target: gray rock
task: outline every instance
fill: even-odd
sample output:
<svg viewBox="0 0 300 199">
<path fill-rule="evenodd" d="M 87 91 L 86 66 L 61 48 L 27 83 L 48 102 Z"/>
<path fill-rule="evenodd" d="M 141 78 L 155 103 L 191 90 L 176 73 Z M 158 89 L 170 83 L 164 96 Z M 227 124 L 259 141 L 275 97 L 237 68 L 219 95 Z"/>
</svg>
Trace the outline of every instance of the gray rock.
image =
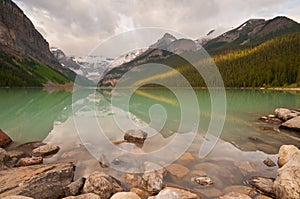
<svg viewBox="0 0 300 199">
<path fill-rule="evenodd" d="M 294 153 L 298 151 L 299 151 L 298 148 L 293 145 L 282 145 L 279 150 L 278 155 L 278 163 L 279 167 L 281 167 L 289 161 Z"/>
<path fill-rule="evenodd" d="M 22 158 L 17 162 L 15 166 L 17 167 L 24 166 L 28 166 L 32 165 L 41 164 L 43 163 L 43 157 L 28 157 L 26 158 Z"/>
<path fill-rule="evenodd" d="M 277 171 L 277 175 L 273 186 L 274 191 L 277 198 L 286 199 L 299 199 L 300 197 L 300 151 L 296 151 L 292 156 L 288 162 L 281 168 Z"/>
<path fill-rule="evenodd" d="M 121 183 L 116 179 L 102 172 L 99 172 L 97 171 L 93 173 L 87 178 L 83 188 L 83 193 L 94 193 L 100 196 L 101 199 L 107 199 L 111 197 L 114 193 L 123 191 L 123 188 L 121 187 Z"/>
<path fill-rule="evenodd" d="M 154 163 L 149 162 L 145 162 L 143 166 L 144 172 L 143 176 L 142 177 L 142 184 L 144 188 L 148 191 L 152 193 L 157 193 L 162 189 L 163 183 L 163 176 L 164 172 L 162 168 L 158 165 Z"/>
<path fill-rule="evenodd" d="M 203 186 L 205 186 L 213 184 L 213 181 L 211 180 L 212 179 L 206 176 L 200 176 L 202 177 L 197 177 L 193 178 L 193 182 L 194 181 L 199 184 Z"/>
<path fill-rule="evenodd" d="M 65 187 L 64 186 L 64 190 L 65 196 L 73 196 L 78 195 L 81 191 L 83 187 L 85 182 L 85 178 L 81 178 L 71 183 Z"/>
<path fill-rule="evenodd" d="M 0 147 L 0 170 L 6 169 L 6 168 L 10 167 L 10 163 L 11 159 L 9 155 L 5 150 Z"/>
<path fill-rule="evenodd" d="M 269 158 L 265 159 L 263 162 L 266 166 L 271 167 L 275 167 L 276 165 L 276 163 L 272 160 Z"/>
<path fill-rule="evenodd" d="M 136 193 L 130 192 L 117 192 L 119 193 L 115 193 L 110 199 L 141 199 Z"/>
<path fill-rule="evenodd" d="M 275 196 L 274 189 L 273 190 L 274 179 L 272 178 L 268 178 L 255 176 L 246 181 L 251 185 L 265 194 L 273 197 Z"/>
<path fill-rule="evenodd" d="M 290 129 L 291 130 L 300 131 L 300 116 L 296 116 L 298 117 L 295 117 L 285 122 L 280 125 L 280 128 Z"/>
<path fill-rule="evenodd" d="M 13 168 L 12 169 L 0 171 L 0 198 L 7 196 L 14 195 L 21 195 L 36 198 L 42 199 L 51 198 L 60 198 L 63 194 L 63 188 L 72 182 L 74 174 L 75 166 L 71 163 L 59 163 L 55 164 L 35 165 L 32 166 Z"/>
<path fill-rule="evenodd" d="M 60 148 L 57 146 L 52 145 L 48 144 L 44 145 L 37 147 L 39 148 L 33 149 L 32 154 L 34 156 L 41 156 L 43 157 L 54 154 L 58 152 Z"/>
<path fill-rule="evenodd" d="M 224 195 L 219 197 L 219 199 L 250 199 L 252 198 L 247 195 L 241 193 L 235 192 L 231 192 L 229 193 L 228 193 Z"/>
<path fill-rule="evenodd" d="M 64 199 L 101 199 L 99 196 L 93 193 L 87 193 L 85 194 L 84 194 L 76 196 L 71 196 L 63 198 Z"/>
<path fill-rule="evenodd" d="M 162 199 L 173 198 L 171 197 L 166 197 L 169 196 L 174 196 L 174 198 L 177 198 L 178 195 L 180 199 L 200 199 L 200 198 L 197 194 L 185 189 L 174 187 L 167 187 L 160 191 L 159 193 L 156 197 L 156 199 Z"/>
<path fill-rule="evenodd" d="M 276 117 L 284 121 L 286 121 L 292 118 L 293 115 L 291 115 L 292 113 L 292 111 L 288 109 L 284 108 L 277 108 L 276 110 L 275 108 L 275 113 Z"/>
<path fill-rule="evenodd" d="M 125 140 L 128 142 L 134 143 L 143 144 L 147 137 L 147 133 L 141 130 L 129 130 L 125 132 L 124 139 Z"/>
</svg>

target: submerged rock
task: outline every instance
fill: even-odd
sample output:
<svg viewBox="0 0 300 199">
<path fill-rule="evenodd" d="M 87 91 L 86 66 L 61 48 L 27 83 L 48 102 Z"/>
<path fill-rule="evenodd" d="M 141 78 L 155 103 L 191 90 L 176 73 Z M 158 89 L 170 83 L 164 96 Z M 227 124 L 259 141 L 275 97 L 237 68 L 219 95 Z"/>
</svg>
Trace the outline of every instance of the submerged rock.
<svg viewBox="0 0 300 199">
<path fill-rule="evenodd" d="M 14 195 L 22 195 L 40 199 L 53 198 L 60 198 L 63 194 L 63 188 L 72 182 L 74 175 L 75 166 L 71 163 L 56 163 L 58 164 L 35 165 L 26 167 L 22 167 L 14 168 L 8 170 L 0 171 L 0 198 L 7 196 Z"/>
<path fill-rule="evenodd" d="M 167 165 L 166 169 L 170 174 L 178 178 L 182 178 L 183 177 L 189 173 L 189 169 L 186 167 L 182 165 L 178 164 L 172 164 L 168 166 Z"/>
<path fill-rule="evenodd" d="M 5 150 L 0 147 L 0 171 L 9 167 L 10 167 L 10 161 L 11 159 L 9 155 Z"/>
<path fill-rule="evenodd" d="M 47 144 L 39 141 L 32 141 L 34 142 L 29 142 L 22 144 L 18 146 L 17 145 L 17 150 L 19 150 L 23 151 L 28 154 L 31 154 L 32 150 L 44 145 L 45 145 Z"/>
<path fill-rule="evenodd" d="M 116 179 L 113 177 L 108 175 L 103 172 L 99 172 L 97 171 L 93 173 L 87 178 L 83 188 L 83 193 L 94 193 L 100 196 L 101 199 L 107 199 L 111 197 L 114 193 L 118 192 L 123 191 L 123 188 L 121 187 L 121 183 Z"/>
<path fill-rule="evenodd" d="M 277 171 L 277 175 L 274 184 L 273 188 L 276 196 L 278 197 L 276 198 L 287 199 L 299 199 L 300 197 L 300 151 L 298 150 L 297 152 L 293 153 L 293 155 L 292 156 L 284 166 Z"/>
<path fill-rule="evenodd" d="M 60 148 L 57 146 L 52 145 L 48 144 L 40 146 L 33 150 L 32 151 L 32 155 L 35 156 L 41 156 L 43 157 L 54 154 L 58 152 Z"/>
<path fill-rule="evenodd" d="M 291 130 L 300 131 L 300 116 L 296 116 L 298 117 L 295 117 L 285 122 L 280 125 L 280 128 L 290 129 Z"/>
<path fill-rule="evenodd" d="M 255 176 L 246 181 L 251 185 L 265 194 L 266 194 L 273 197 L 274 195 L 275 197 L 274 188 L 273 190 L 274 179 L 272 178 L 268 178 Z"/>
<path fill-rule="evenodd" d="M 125 140 L 128 142 L 133 143 L 143 144 L 147 137 L 147 133 L 141 130 L 129 130 L 125 132 L 124 139 Z"/>
<path fill-rule="evenodd" d="M 193 181 L 203 186 L 205 186 L 213 184 L 213 181 L 211 180 L 212 179 L 206 176 L 202 176 L 200 177 L 196 177 L 192 179 Z"/>
<path fill-rule="evenodd" d="M 258 119 L 261 121 L 269 124 L 273 124 L 277 125 L 282 123 L 282 120 L 278 119 L 280 118 L 263 116 Z"/>
<path fill-rule="evenodd" d="M 42 164 L 43 162 L 43 157 L 28 157 L 26 158 L 22 158 L 17 162 L 15 166 L 17 167 L 26 166 L 34 165 L 38 164 Z"/>
<path fill-rule="evenodd" d="M 265 159 L 263 162 L 266 166 L 271 167 L 275 167 L 276 165 L 276 163 L 272 160 L 269 158 Z"/>
<path fill-rule="evenodd" d="M 251 197 L 247 195 L 241 193 L 235 192 L 232 192 L 228 193 L 222 196 L 218 197 L 218 199 L 251 199 Z"/>
<path fill-rule="evenodd" d="M 279 150 L 278 155 L 278 163 L 279 167 L 281 167 L 289 161 L 295 152 L 299 151 L 298 148 L 293 145 L 282 145 Z"/>
<path fill-rule="evenodd" d="M 12 139 L 5 133 L 0 129 L 0 147 L 4 147 L 3 148 L 9 145 L 12 141 Z"/>
</svg>

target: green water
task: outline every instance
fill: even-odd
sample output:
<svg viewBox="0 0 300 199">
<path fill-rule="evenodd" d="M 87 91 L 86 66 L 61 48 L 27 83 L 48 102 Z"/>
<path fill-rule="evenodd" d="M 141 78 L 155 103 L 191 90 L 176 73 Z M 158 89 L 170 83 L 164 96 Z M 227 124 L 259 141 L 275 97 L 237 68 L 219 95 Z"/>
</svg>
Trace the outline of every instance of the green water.
<svg viewBox="0 0 300 199">
<path fill-rule="evenodd" d="M 192 171 L 201 169 L 217 182 L 212 186 L 203 188 L 190 182 L 189 174 L 182 179 L 177 179 L 169 175 L 165 177 L 168 183 L 180 185 L 198 192 L 202 195 L 209 198 L 222 193 L 225 188 L 232 185 L 243 185 L 245 178 L 255 175 L 275 176 L 276 168 L 267 168 L 262 162 L 267 156 L 276 161 L 276 156 L 268 154 L 276 154 L 281 144 L 293 144 L 299 147 L 299 136 L 295 133 L 279 130 L 277 126 L 262 123 L 257 119 L 263 115 L 272 114 L 277 107 L 300 108 L 300 93 L 296 91 L 229 90 L 226 91 L 227 100 L 226 104 L 227 112 L 224 127 L 218 143 L 209 155 L 204 158 L 198 158 L 199 147 L 203 138 L 207 130 L 211 114 L 210 96 L 207 90 L 196 90 L 197 99 L 199 103 L 197 107 L 189 105 L 185 106 L 188 113 L 188 120 L 194 122 L 194 114 L 200 111 L 200 119 L 197 130 L 198 135 L 196 139 L 187 150 L 196 158 L 191 162 L 176 161 Z M 111 140 L 122 140 L 124 128 L 130 129 L 131 125 L 121 127 L 117 125 L 114 119 L 116 114 L 111 108 L 111 93 L 105 91 L 97 92 L 90 90 L 81 91 L 76 94 L 62 91 L 50 93 L 41 89 L 0 89 L 0 128 L 13 138 L 15 145 L 26 142 L 40 140 L 61 146 L 61 150 L 54 156 L 45 160 L 45 162 L 62 161 L 73 161 L 77 166 L 77 173 L 75 177 L 86 176 L 95 170 L 101 170 L 98 163 L 87 151 L 84 146 L 93 145 L 93 133 L 98 133 L 97 129 L 93 127 L 92 118 L 95 118 L 107 137 Z M 135 121 L 143 125 L 150 122 L 153 128 L 159 130 L 159 135 L 149 137 L 141 148 L 145 152 L 153 152 L 172 140 L 177 133 L 181 118 L 181 105 L 172 92 L 166 89 L 148 89 L 140 90 L 130 97 L 129 109 Z M 256 172 L 244 173 L 239 171 L 237 165 L 242 161 L 249 161 L 258 168 Z M 117 101 L 127 92 L 119 91 L 116 100 L 113 104 L 117 109 L 124 110 L 126 106 L 121 101 Z M 186 122 L 181 129 L 180 135 L 187 135 L 188 131 L 193 128 L 194 123 Z M 165 110 L 159 109 L 151 119 L 151 107 L 158 104 Z M 78 124 L 77 115 L 84 116 L 86 124 Z M 133 164 L 119 165 L 127 169 L 135 164 L 133 160 L 128 160 Z M 119 173 L 107 170 L 112 175 L 121 178 Z M 105 145 L 99 144 L 96 149 L 102 148 L 105 152 Z M 132 146 L 124 145 L 125 149 L 135 150 Z M 180 146 L 186 144 L 184 138 L 179 142 Z M 166 121 L 162 127 L 161 122 L 166 114 Z M 113 153 L 109 153 L 110 159 L 115 157 Z M 185 90 L 176 89 L 185 95 Z M 83 133 L 88 139 L 82 138 Z"/>
</svg>

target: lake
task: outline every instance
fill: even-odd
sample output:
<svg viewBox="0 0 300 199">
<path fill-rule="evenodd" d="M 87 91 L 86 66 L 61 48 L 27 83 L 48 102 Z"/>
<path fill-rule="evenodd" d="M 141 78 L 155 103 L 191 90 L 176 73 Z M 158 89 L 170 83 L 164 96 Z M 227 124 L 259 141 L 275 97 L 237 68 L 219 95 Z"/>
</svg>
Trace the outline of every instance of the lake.
<svg viewBox="0 0 300 199">
<path fill-rule="evenodd" d="M 159 162 L 166 165 L 173 162 L 187 168 L 190 172 L 179 178 L 173 175 L 168 174 L 165 178 L 166 183 L 179 185 L 193 190 L 208 198 L 220 195 L 234 185 L 243 185 L 246 179 L 255 175 L 274 177 L 277 167 L 269 168 L 261 162 L 268 157 L 276 161 L 275 155 L 282 144 L 293 144 L 299 147 L 299 137 L 295 133 L 279 130 L 277 126 L 266 124 L 258 120 L 260 116 L 274 113 L 276 107 L 300 108 L 300 92 L 294 91 L 243 90 L 235 89 L 226 90 L 227 101 L 225 102 L 227 110 L 224 127 L 217 143 L 207 156 L 199 158 L 198 154 L 203 142 L 207 140 L 205 136 L 211 116 L 211 99 L 208 91 L 204 89 L 196 89 L 195 94 L 198 104 L 194 105 L 190 96 L 185 89 L 176 89 L 182 96 L 186 96 L 186 101 L 177 100 L 174 94 L 169 89 L 155 88 L 144 88 L 137 91 L 126 101 L 122 101 L 124 96 L 129 93 L 125 89 L 112 93 L 106 90 L 95 91 L 91 89 L 79 90 L 73 93 L 61 91 L 51 92 L 41 89 L 0 89 L 1 98 L 0 103 L 0 128 L 14 140 L 12 147 L 26 142 L 39 140 L 58 145 L 62 148 L 56 155 L 46 158 L 44 162 L 63 161 L 73 161 L 77 167 L 75 177 L 86 176 L 96 170 L 103 170 L 118 178 L 122 178 L 122 171 L 140 172 L 140 165 L 145 161 Z M 120 141 L 123 137 L 124 131 L 141 127 L 148 132 L 148 137 L 144 145 L 139 146 L 125 143 L 118 145 L 113 145 L 108 141 Z M 204 172 L 216 182 L 212 186 L 203 187 L 191 181 L 191 176 L 198 172 Z M 111 168 L 101 168 L 96 158 L 104 155 L 110 163 Z M 185 158 L 177 158 L 185 151 Z M 220 118 L 226 115 L 215 115 Z M 197 115 L 200 111 L 200 121 Z M 185 108 L 184 113 L 180 108 Z M 126 112 L 128 107 L 130 113 Z"/>
</svg>

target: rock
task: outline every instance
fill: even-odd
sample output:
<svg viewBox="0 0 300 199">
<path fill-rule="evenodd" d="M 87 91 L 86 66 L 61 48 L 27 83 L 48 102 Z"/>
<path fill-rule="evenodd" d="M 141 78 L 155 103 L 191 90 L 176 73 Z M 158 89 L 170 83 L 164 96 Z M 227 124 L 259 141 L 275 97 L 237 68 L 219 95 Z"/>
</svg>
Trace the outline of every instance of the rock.
<svg viewBox="0 0 300 199">
<path fill-rule="evenodd" d="M 170 174 L 178 178 L 182 178 L 183 177 L 187 174 L 189 173 L 189 169 L 186 167 L 179 164 L 172 164 L 168 166 L 167 165 L 166 169 L 169 173 L 170 171 Z"/>
<path fill-rule="evenodd" d="M 18 195 L 11 195 L 13 196 L 8 196 L 1 199 L 33 199 L 35 198 L 29 197 Z"/>
<path fill-rule="evenodd" d="M 291 110 L 284 108 L 277 108 L 276 110 L 275 108 L 275 113 L 276 117 L 284 121 L 286 121 L 292 118 L 293 117 L 292 112 Z"/>
<path fill-rule="evenodd" d="M 87 193 L 85 194 L 84 194 L 76 196 L 71 196 L 63 198 L 64 199 L 101 199 L 99 196 L 93 193 Z"/>
<path fill-rule="evenodd" d="M 43 157 L 28 157 L 26 158 L 22 158 L 17 162 L 15 166 L 17 167 L 26 166 L 34 165 L 38 164 L 42 164 L 43 162 Z"/>
<path fill-rule="evenodd" d="M 59 163 L 55 164 L 35 165 L 32 166 L 13 168 L 8 170 L 0 171 L 0 198 L 7 196 L 14 195 L 21 195 L 36 198 L 42 199 L 51 198 L 60 198 L 63 194 L 63 188 L 72 182 L 74 174 L 75 166 L 71 163 Z"/>
<path fill-rule="evenodd" d="M 32 154 L 34 156 L 41 156 L 43 157 L 54 154 L 58 152 L 60 148 L 57 146 L 52 145 L 48 144 L 44 145 L 37 147 L 39 148 L 33 149 Z"/>
<path fill-rule="evenodd" d="M 147 133 L 141 130 L 129 130 L 125 132 L 124 139 L 125 140 L 128 142 L 133 143 L 143 144 L 147 137 Z"/>
<path fill-rule="evenodd" d="M 161 191 L 160 191 L 158 195 L 152 198 L 155 199 L 180 199 L 180 197 L 178 193 L 173 190 L 169 189 L 165 189 Z"/>
<path fill-rule="evenodd" d="M 130 189 L 130 192 L 136 193 L 141 199 L 147 199 L 150 195 L 148 192 L 140 188 L 136 188 L 134 187 Z"/>
<path fill-rule="evenodd" d="M 205 176 L 200 176 L 202 177 L 197 177 L 193 178 L 193 181 L 203 186 L 205 186 L 213 184 L 213 182 L 210 178 Z"/>
<path fill-rule="evenodd" d="M 263 162 L 266 166 L 271 167 L 275 167 L 276 165 L 276 163 L 272 160 L 269 158 L 265 159 Z"/>
<path fill-rule="evenodd" d="M 7 152 L 11 158 L 17 158 L 18 159 L 26 156 L 25 152 L 20 150 L 10 150 L 12 151 L 7 151 Z"/>
<path fill-rule="evenodd" d="M 10 167 L 10 161 L 11 159 L 9 155 L 5 150 L 0 147 L 0 171 L 9 167 Z"/>
<path fill-rule="evenodd" d="M 151 193 L 157 193 L 162 189 L 163 183 L 163 179 L 164 171 L 161 167 L 161 166 L 151 162 L 145 162 L 143 165 L 144 175 L 143 173 L 142 180 L 142 184 L 145 189 Z"/>
<path fill-rule="evenodd" d="M 195 159 L 191 153 L 187 152 L 186 152 L 178 159 L 185 162 L 190 162 L 194 160 Z"/>
<path fill-rule="evenodd" d="M 282 120 L 279 119 L 275 117 L 269 117 L 263 116 L 259 118 L 259 120 L 266 123 L 271 124 L 277 125 L 282 123 Z"/>
<path fill-rule="evenodd" d="M 244 194 L 249 195 L 249 194 L 253 189 L 253 188 L 245 186 L 239 185 L 232 185 L 234 186 L 229 186 L 224 189 L 223 192 L 223 193 L 236 192 Z"/>
<path fill-rule="evenodd" d="M 280 128 L 290 129 L 291 130 L 300 131 L 300 116 L 296 116 L 298 117 L 295 117 L 285 122 L 280 125 Z"/>
<path fill-rule="evenodd" d="M 222 193 L 219 189 L 212 187 L 213 188 L 199 189 L 198 190 L 199 192 L 204 195 L 208 198 L 212 198 L 222 195 Z"/>
<path fill-rule="evenodd" d="M 73 196 L 78 195 L 81 191 L 83 187 L 85 182 L 85 178 L 81 178 L 71 183 L 65 187 L 64 186 L 64 190 L 65 196 Z"/>
<path fill-rule="evenodd" d="M 107 158 L 104 154 L 101 154 L 99 160 L 98 161 L 101 167 L 103 168 L 107 168 L 111 165 L 110 164 Z"/>
<path fill-rule="evenodd" d="M 237 167 L 238 167 L 243 175 L 246 175 L 250 173 L 257 172 L 258 170 L 258 166 L 255 164 L 251 162 L 247 161 L 238 161 L 233 164 Z"/>
<path fill-rule="evenodd" d="M 273 198 L 263 195 L 258 195 L 258 196 L 254 198 L 256 199 L 273 199 Z"/>
<path fill-rule="evenodd" d="M 39 141 L 35 141 L 33 142 L 29 142 L 22 144 L 18 146 L 17 145 L 17 149 L 23 151 L 28 154 L 31 154 L 32 150 L 44 145 L 45 145 L 47 144 Z"/>
<path fill-rule="evenodd" d="M 0 147 L 4 147 L 3 148 L 9 145 L 12 141 L 10 137 L 0 129 Z"/>
<path fill-rule="evenodd" d="M 286 199 L 299 199 L 300 197 L 300 151 L 296 151 L 292 156 L 288 162 L 281 168 L 277 171 L 277 173 L 276 178 L 274 182 L 273 189 L 277 198 Z"/>
<path fill-rule="evenodd" d="M 174 198 L 177 198 L 177 194 L 179 197 L 179 199 L 200 199 L 200 198 L 197 194 L 185 189 L 173 187 L 167 187 L 160 191 L 159 193 L 156 197 L 156 199 L 162 199 L 173 198 L 167 196 L 174 196 Z"/>
<path fill-rule="evenodd" d="M 110 199 L 141 199 L 136 193 L 130 192 L 117 192 L 119 193 L 115 193 Z"/>
<path fill-rule="evenodd" d="M 282 145 L 279 150 L 278 155 L 278 166 L 281 167 L 289 161 L 294 153 L 298 151 L 299 151 L 299 149 L 293 145 Z"/>
<path fill-rule="evenodd" d="M 100 196 L 101 199 L 107 199 L 111 197 L 114 193 L 118 192 L 123 191 L 123 188 L 121 187 L 121 183 L 116 179 L 113 177 L 106 174 L 105 173 L 96 171 L 96 172 L 93 173 L 87 178 L 83 188 L 83 193 L 94 193 Z"/>
<path fill-rule="evenodd" d="M 139 185 L 140 185 L 141 181 L 141 180 L 140 176 L 135 175 L 137 174 L 129 173 L 125 173 L 123 176 L 124 181 L 126 184 L 127 185 L 132 186 L 130 187 L 135 187 Z"/>
<path fill-rule="evenodd" d="M 255 176 L 256 177 L 253 177 L 248 180 L 247 179 L 247 183 L 251 185 L 265 194 L 273 197 L 274 196 L 275 196 L 273 187 L 274 181 L 274 179 L 272 178 L 259 177 Z"/>
<path fill-rule="evenodd" d="M 272 114 L 270 114 L 269 113 L 268 118 L 275 118 L 276 116 Z"/>
<path fill-rule="evenodd" d="M 219 199 L 252 199 L 247 195 L 236 192 L 231 192 L 229 193 L 228 193 L 224 195 L 219 197 Z"/>
</svg>

